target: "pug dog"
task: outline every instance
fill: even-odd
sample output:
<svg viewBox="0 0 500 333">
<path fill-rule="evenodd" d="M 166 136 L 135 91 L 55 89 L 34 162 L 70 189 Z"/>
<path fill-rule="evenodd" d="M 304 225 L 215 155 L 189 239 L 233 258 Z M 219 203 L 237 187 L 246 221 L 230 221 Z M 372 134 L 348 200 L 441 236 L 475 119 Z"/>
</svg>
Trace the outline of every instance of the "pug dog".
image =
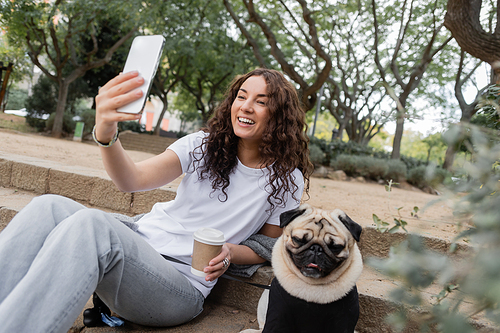
<svg viewBox="0 0 500 333">
<path fill-rule="evenodd" d="M 259 301 L 258 314 L 259 330 L 246 330 L 240 333 L 260 332 L 265 333 L 295 332 L 306 333 L 317 332 L 353 333 L 359 316 L 359 304 L 356 283 L 363 269 L 362 257 L 357 245 L 363 228 L 338 208 L 331 211 L 314 208 L 307 204 L 303 204 L 296 209 L 282 213 L 280 217 L 280 226 L 285 229 L 272 249 L 272 264 L 275 276 L 271 284 L 270 290 L 266 290 Z"/>
</svg>

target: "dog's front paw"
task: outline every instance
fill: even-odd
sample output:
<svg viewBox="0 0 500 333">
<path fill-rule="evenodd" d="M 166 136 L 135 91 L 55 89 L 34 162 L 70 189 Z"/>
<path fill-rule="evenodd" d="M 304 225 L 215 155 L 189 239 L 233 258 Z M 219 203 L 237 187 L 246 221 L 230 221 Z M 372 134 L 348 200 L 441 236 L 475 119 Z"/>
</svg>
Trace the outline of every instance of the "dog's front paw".
<svg viewBox="0 0 500 333">
<path fill-rule="evenodd" d="M 261 333 L 262 331 L 263 330 L 247 329 L 238 333 Z"/>
</svg>

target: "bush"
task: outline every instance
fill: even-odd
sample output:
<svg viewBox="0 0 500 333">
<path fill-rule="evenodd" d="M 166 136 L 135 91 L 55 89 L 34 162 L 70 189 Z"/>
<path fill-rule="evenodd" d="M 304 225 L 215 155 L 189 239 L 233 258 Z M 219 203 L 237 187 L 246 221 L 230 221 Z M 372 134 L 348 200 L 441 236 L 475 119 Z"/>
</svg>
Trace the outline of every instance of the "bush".
<svg viewBox="0 0 500 333">
<path fill-rule="evenodd" d="M 5 109 L 8 110 L 18 110 L 26 107 L 26 101 L 28 97 L 28 91 L 25 89 L 10 88 L 8 92 L 7 101 Z"/>
<path fill-rule="evenodd" d="M 118 129 L 120 132 L 128 130 L 138 133 L 145 133 L 152 134 L 152 131 L 146 131 L 145 129 L 145 125 L 141 125 L 139 122 L 135 121 L 128 121 L 124 122 L 119 122 L 118 125 Z"/>
<path fill-rule="evenodd" d="M 74 132 L 75 126 L 76 126 L 75 121 L 72 120 L 72 115 L 68 114 L 69 113 L 64 113 L 63 120 L 63 126 L 62 131 L 67 134 L 72 133 Z M 47 120 L 45 129 L 50 131 L 53 127 L 54 122 L 56 114 L 57 113 L 52 113 Z"/>
<path fill-rule="evenodd" d="M 29 117 L 40 118 L 44 115 L 50 114 L 56 111 L 57 101 L 57 91 L 55 86 L 51 80 L 44 75 L 43 74 L 34 86 L 33 85 L 32 95 L 26 99 L 26 107 Z"/>
<path fill-rule="evenodd" d="M 340 154 L 355 155 L 359 156 L 363 155 L 368 156 L 373 156 L 375 149 L 371 147 L 364 145 L 359 144 L 351 141 L 345 142 L 337 140 L 333 140 L 335 141 L 330 142 L 327 146 L 333 159 Z"/>
<path fill-rule="evenodd" d="M 397 182 L 405 180 L 407 176 L 407 167 L 405 163 L 399 160 L 389 159 L 387 162 L 388 170 L 386 176 L 385 174 L 385 179 L 388 180 L 392 180 Z"/>
<path fill-rule="evenodd" d="M 418 166 L 413 168 L 408 171 L 407 182 L 417 187 L 422 189 L 428 185 L 428 183 L 425 178 L 426 174 L 426 167 L 424 166 Z"/>
<path fill-rule="evenodd" d="M 342 154 L 335 159 L 331 161 L 330 165 L 337 170 L 343 170 L 347 176 L 353 177 L 362 176 L 369 179 L 375 180 L 384 179 L 388 171 L 388 165 L 386 160 L 382 159 L 375 158 L 370 156 L 354 156 Z"/>
<path fill-rule="evenodd" d="M 351 141 L 345 142 L 338 140 L 334 140 L 330 142 L 323 139 L 313 138 L 310 139 L 310 145 L 317 145 L 325 154 L 324 164 L 336 158 L 340 155 L 354 155 L 358 156 L 365 155 L 371 156 L 375 153 L 375 149 L 371 147 L 359 144 Z"/>
<path fill-rule="evenodd" d="M 324 163 L 325 154 L 319 146 L 315 144 L 310 144 L 309 147 L 309 157 L 311 161 L 315 166 L 320 165 Z"/>
<path fill-rule="evenodd" d="M 420 160 L 416 158 L 403 155 L 402 156 L 401 154 L 400 159 L 406 166 L 408 170 L 412 169 L 419 166 L 425 166 L 426 164 L 426 162 L 422 160 Z"/>
<path fill-rule="evenodd" d="M 385 151 L 376 149 L 368 146 L 359 144 L 351 141 L 347 142 L 336 140 L 329 142 L 325 140 L 314 138 L 310 138 L 310 145 L 316 145 L 322 150 L 325 155 L 324 163 L 335 159 L 340 155 L 363 156 L 370 156 L 376 158 L 387 160 L 391 160 L 391 154 Z M 426 162 L 412 157 L 402 155 L 400 159 L 406 166 L 407 170 L 414 168 L 421 165 L 426 165 Z M 395 168 L 399 169 L 402 167 L 397 167 Z"/>
<path fill-rule="evenodd" d="M 25 118 L 27 124 L 33 128 L 38 132 L 41 132 L 45 130 L 46 126 L 46 120 L 36 117 L 31 116 L 28 114 Z"/>
<path fill-rule="evenodd" d="M 387 161 L 382 159 L 376 158 L 369 156 L 357 156 L 357 170 L 359 175 L 372 180 L 379 180 L 384 178 L 388 171 L 388 166 Z"/>
<path fill-rule="evenodd" d="M 391 154 L 389 152 L 381 150 L 374 150 L 372 156 L 374 157 L 388 160 L 391 159 Z"/>
<path fill-rule="evenodd" d="M 447 178 L 451 178 L 451 173 L 446 170 L 439 167 L 431 166 L 427 166 L 421 165 L 409 170 L 408 173 L 407 182 L 421 189 L 426 187 L 430 187 L 434 188 L 443 183 Z"/>
<path fill-rule="evenodd" d="M 434 188 L 444 183 L 449 183 L 449 180 L 451 180 L 451 173 L 448 171 L 440 167 L 436 167 L 428 166 L 427 169 L 427 176 L 430 180 L 430 186 Z"/>
<path fill-rule="evenodd" d="M 357 175 L 357 169 L 356 167 L 358 158 L 355 156 L 345 155 L 341 155 L 337 156 L 337 158 L 331 160 L 330 165 L 332 167 L 337 170 L 343 170 L 346 174 L 348 176 L 352 177 Z"/>
<path fill-rule="evenodd" d="M 95 124 L 95 117 L 96 111 L 93 109 L 87 109 L 80 114 L 81 120 L 84 124 L 84 135 L 92 132 L 93 127 Z"/>
</svg>

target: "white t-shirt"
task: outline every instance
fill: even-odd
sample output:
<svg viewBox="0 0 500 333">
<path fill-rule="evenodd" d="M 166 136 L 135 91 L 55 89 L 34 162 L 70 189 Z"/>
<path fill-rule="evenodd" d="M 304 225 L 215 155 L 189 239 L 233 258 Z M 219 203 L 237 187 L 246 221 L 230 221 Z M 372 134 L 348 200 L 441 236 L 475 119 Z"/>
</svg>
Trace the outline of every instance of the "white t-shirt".
<svg viewBox="0 0 500 333">
<path fill-rule="evenodd" d="M 238 159 L 238 164 L 230 176 L 230 186 L 226 189 L 227 201 L 220 201 L 218 197 L 222 193 L 219 189 L 214 193 L 209 179 L 199 180 L 197 171 L 193 171 L 193 151 L 201 144 L 204 137 L 208 134 L 201 131 L 183 137 L 167 148 L 176 153 L 180 160 L 182 170 L 185 175 L 178 188 L 176 198 L 172 201 L 154 204 L 151 212 L 147 214 L 138 221 L 139 226 L 138 232 L 148 243 L 160 253 L 173 257 L 190 264 L 193 244 L 193 235 L 196 230 L 202 227 L 210 227 L 223 231 L 227 243 L 238 244 L 252 235 L 258 232 L 265 223 L 279 226 L 279 217 L 282 212 L 297 208 L 300 202 L 292 198 L 292 194 L 288 193 L 286 197 L 286 203 L 284 207 L 277 206 L 270 215 L 269 211 L 270 205 L 267 200 L 269 193 L 265 190 L 269 173 L 267 169 L 255 169 L 244 166 Z M 190 266 L 179 264 L 172 262 L 175 267 L 190 280 L 193 285 L 202 292 L 206 298 L 216 281 L 208 282 L 203 278 L 193 275 L 190 271 Z M 295 196 L 299 201 L 302 196 L 304 185 L 302 173 L 297 168 L 293 173 L 294 180 L 299 188 Z"/>
</svg>

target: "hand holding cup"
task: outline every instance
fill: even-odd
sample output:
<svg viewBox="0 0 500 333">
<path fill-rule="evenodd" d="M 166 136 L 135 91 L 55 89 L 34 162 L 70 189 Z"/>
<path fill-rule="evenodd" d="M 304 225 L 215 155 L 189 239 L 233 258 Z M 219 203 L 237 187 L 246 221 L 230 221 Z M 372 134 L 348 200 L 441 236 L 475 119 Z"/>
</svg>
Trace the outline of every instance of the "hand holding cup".
<svg viewBox="0 0 500 333">
<path fill-rule="evenodd" d="M 194 234 L 193 253 L 191 269 L 191 273 L 197 276 L 204 277 L 207 275 L 204 271 L 205 267 L 209 266 L 209 262 L 214 258 L 219 255 L 225 242 L 224 235 L 221 231 L 211 228 L 199 228 Z"/>
</svg>

